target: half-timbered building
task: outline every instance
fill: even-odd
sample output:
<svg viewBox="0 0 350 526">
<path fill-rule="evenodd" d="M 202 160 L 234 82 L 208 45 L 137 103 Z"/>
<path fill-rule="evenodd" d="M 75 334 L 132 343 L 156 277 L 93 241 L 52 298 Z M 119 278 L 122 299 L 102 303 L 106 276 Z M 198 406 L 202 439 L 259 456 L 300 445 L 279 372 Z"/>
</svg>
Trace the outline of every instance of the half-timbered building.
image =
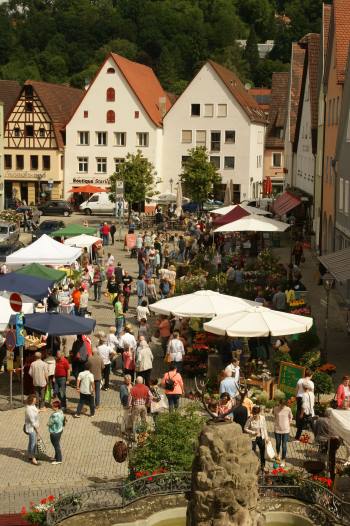
<svg viewBox="0 0 350 526">
<path fill-rule="evenodd" d="M 56 199 L 63 197 L 64 161 L 64 147 L 65 141 L 64 128 L 82 99 L 84 92 L 67 86 L 27 80 L 24 85 L 5 123 L 4 142 L 5 149 L 4 156 L 5 202 L 15 198 L 31 204 L 46 198 Z"/>
</svg>

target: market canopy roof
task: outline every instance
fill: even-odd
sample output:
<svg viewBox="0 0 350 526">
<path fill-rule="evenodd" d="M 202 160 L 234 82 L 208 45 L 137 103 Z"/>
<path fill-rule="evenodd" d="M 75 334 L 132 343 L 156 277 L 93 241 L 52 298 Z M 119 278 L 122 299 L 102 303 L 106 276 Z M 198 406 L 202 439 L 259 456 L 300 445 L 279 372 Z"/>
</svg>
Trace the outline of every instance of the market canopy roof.
<svg viewBox="0 0 350 526">
<path fill-rule="evenodd" d="M 45 234 L 31 244 L 13 253 L 6 257 L 6 263 L 9 265 L 23 265 L 35 262 L 50 265 L 67 265 L 71 264 L 79 258 L 81 254 L 81 249 L 79 248 L 66 246 L 59 242 L 58 242 Z M 16 273 L 17 276 L 21 275 Z"/>
<path fill-rule="evenodd" d="M 53 312 L 45 312 L 43 313 L 39 313 L 29 314 L 24 316 L 24 327 L 43 334 L 47 334 L 57 336 L 62 336 L 84 334 L 89 334 L 94 330 L 96 323 L 94 319 Z M 11 316 L 10 322 L 13 326 L 16 323 L 15 316 Z"/>
<path fill-rule="evenodd" d="M 289 191 L 285 191 L 285 192 L 277 197 L 273 204 L 273 209 L 276 214 L 280 216 L 284 215 L 296 207 L 301 203 L 301 199 Z"/>
<path fill-rule="evenodd" d="M 272 215 L 269 211 L 256 207 L 243 204 L 238 204 L 240 205 L 231 205 L 222 207 L 215 209 L 210 212 L 212 214 L 222 215 L 226 215 L 227 214 L 233 210 L 238 206 L 246 211 L 250 214 L 263 215 Z"/>
<path fill-rule="evenodd" d="M 41 300 L 48 296 L 49 290 L 54 284 L 56 280 L 48 279 L 44 279 L 32 276 L 11 272 L 11 273 L 0 275 L 0 291 L 16 292 L 37 300 Z"/>
<path fill-rule="evenodd" d="M 56 282 L 60 281 L 67 276 L 64 271 L 54 269 L 38 263 L 32 263 L 25 266 L 15 271 L 17 273 L 41 278 L 46 279 L 54 280 Z"/>
<path fill-rule="evenodd" d="M 214 230 L 214 232 L 278 232 L 282 232 L 286 230 L 290 225 L 286 223 L 274 220 L 263 216 L 253 215 L 247 215 L 242 218 L 232 222 L 219 227 Z"/>
<path fill-rule="evenodd" d="M 157 302 L 149 306 L 150 310 L 158 314 L 171 315 L 176 315 L 186 317 L 211 318 L 215 316 L 247 308 L 254 304 L 254 302 L 240 298 L 223 294 L 209 290 L 201 290 L 193 293 L 164 299 Z"/>
<path fill-rule="evenodd" d="M 101 239 L 99 237 L 83 234 L 80 235 L 71 237 L 65 240 L 64 243 L 65 245 L 78 247 L 82 248 L 86 247 L 88 248 L 98 242 L 101 242 Z"/>
<path fill-rule="evenodd" d="M 96 235 L 97 229 L 97 227 L 84 227 L 83 225 L 77 224 L 71 224 L 66 227 L 65 227 L 53 232 L 51 232 L 50 236 L 53 237 L 67 237 L 65 238 L 81 235 L 83 234 L 88 235 Z"/>
<path fill-rule="evenodd" d="M 301 316 L 273 310 L 263 307 L 258 306 L 249 308 L 243 311 L 217 317 L 210 321 L 204 324 L 204 329 L 209 332 L 219 335 L 226 335 L 232 337 L 254 337 L 275 336 L 297 334 L 306 332 L 311 328 L 313 321 L 312 317 Z"/>
<path fill-rule="evenodd" d="M 85 185 L 78 187 L 74 187 L 72 188 L 67 192 L 72 193 L 94 193 L 107 192 L 107 190 L 108 189 L 97 186 L 91 185 L 87 184 L 89 185 Z"/>
<path fill-rule="evenodd" d="M 236 206 L 230 211 L 224 215 L 217 217 L 213 220 L 214 225 L 217 226 L 225 225 L 232 222 L 236 221 L 246 216 L 250 215 L 248 211 L 247 211 L 239 205 Z"/>
<path fill-rule="evenodd" d="M 7 327 L 10 320 L 11 316 L 16 314 L 15 313 L 10 306 L 9 297 L 0 296 L 0 331 L 4 331 Z M 34 309 L 34 301 L 30 302 L 22 302 L 22 312 L 26 314 L 28 313 L 32 313 Z"/>
<path fill-rule="evenodd" d="M 350 279 L 350 247 L 334 252 L 328 254 L 323 256 L 319 256 L 318 258 L 322 265 L 327 269 L 330 274 L 332 274 L 337 281 L 345 281 Z"/>
</svg>

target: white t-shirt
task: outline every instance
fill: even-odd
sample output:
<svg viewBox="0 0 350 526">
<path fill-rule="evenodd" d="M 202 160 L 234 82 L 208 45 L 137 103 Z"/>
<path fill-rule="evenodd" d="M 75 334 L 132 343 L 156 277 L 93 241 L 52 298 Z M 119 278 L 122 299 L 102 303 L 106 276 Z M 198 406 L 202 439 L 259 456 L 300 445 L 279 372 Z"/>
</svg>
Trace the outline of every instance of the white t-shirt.
<svg viewBox="0 0 350 526">
<path fill-rule="evenodd" d="M 169 352 L 171 359 L 171 361 L 178 362 L 183 360 L 183 356 L 185 353 L 184 347 L 182 341 L 176 338 L 175 338 L 169 342 L 168 352 Z"/>
<path fill-rule="evenodd" d="M 80 383 L 80 393 L 82 394 L 91 395 L 92 393 L 92 385 L 94 381 L 94 377 L 92 373 L 89 372 L 91 371 L 86 370 L 78 374 L 78 380 Z"/>
<path fill-rule="evenodd" d="M 142 306 L 140 305 L 136 307 L 137 319 L 140 323 L 141 319 L 147 319 L 150 314 L 150 312 L 147 306 Z"/>
<path fill-rule="evenodd" d="M 304 392 L 303 384 L 306 380 L 307 381 L 310 383 L 312 392 L 314 391 L 314 382 L 313 382 L 309 379 L 302 378 L 298 380 L 297 385 L 297 397 L 302 397 L 305 391 Z"/>
<path fill-rule="evenodd" d="M 100 355 L 103 361 L 104 365 L 107 365 L 111 363 L 110 359 L 110 355 L 112 351 L 112 348 L 106 344 L 102 344 L 97 347 L 98 354 Z"/>
</svg>

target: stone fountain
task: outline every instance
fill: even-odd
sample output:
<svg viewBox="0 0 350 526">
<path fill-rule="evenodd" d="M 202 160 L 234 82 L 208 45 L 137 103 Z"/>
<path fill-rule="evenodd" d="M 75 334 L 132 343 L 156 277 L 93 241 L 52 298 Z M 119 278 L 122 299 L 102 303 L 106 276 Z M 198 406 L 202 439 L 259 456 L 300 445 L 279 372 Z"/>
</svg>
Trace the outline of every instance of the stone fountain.
<svg viewBox="0 0 350 526">
<path fill-rule="evenodd" d="M 242 433 L 241 427 L 237 424 L 212 420 L 207 423 L 200 435 L 198 448 L 193 464 L 192 473 L 191 496 L 188 504 L 186 526 L 261 526 L 265 524 L 264 518 L 256 511 L 258 499 L 258 484 L 257 475 L 259 462 L 252 450 L 250 437 Z"/>
</svg>

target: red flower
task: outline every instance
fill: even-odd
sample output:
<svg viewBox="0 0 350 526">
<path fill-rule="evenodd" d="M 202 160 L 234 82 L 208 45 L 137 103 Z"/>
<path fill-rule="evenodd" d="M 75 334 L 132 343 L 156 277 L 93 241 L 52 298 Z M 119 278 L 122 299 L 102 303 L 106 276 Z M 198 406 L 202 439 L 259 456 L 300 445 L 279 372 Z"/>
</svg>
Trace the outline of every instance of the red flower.
<svg viewBox="0 0 350 526">
<path fill-rule="evenodd" d="M 153 477 L 148 477 L 147 481 L 148 480 L 149 481 L 153 481 Z"/>
<path fill-rule="evenodd" d="M 136 478 L 140 478 L 144 475 L 143 474 L 142 472 L 136 472 L 136 475 L 135 473 Z"/>
<path fill-rule="evenodd" d="M 45 498 L 44 498 L 40 500 L 40 504 L 46 504 L 47 503 L 47 499 Z"/>
<path fill-rule="evenodd" d="M 51 502 L 55 500 L 55 497 L 53 495 L 49 495 L 47 498 L 48 501 Z"/>
<path fill-rule="evenodd" d="M 26 508 L 27 507 L 23 506 L 22 505 L 21 512 L 20 511 L 21 515 L 25 515 L 27 512 Z"/>
</svg>

